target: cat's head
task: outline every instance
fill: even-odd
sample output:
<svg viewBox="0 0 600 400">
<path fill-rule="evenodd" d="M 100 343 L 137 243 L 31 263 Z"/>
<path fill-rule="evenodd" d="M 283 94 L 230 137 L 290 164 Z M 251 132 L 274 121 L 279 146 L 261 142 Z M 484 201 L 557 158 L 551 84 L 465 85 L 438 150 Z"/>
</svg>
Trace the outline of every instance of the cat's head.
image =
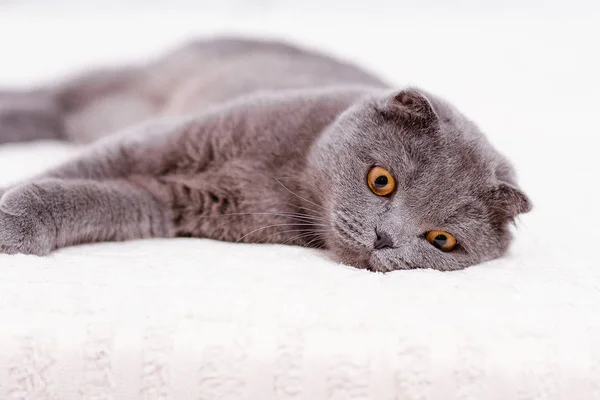
<svg viewBox="0 0 600 400">
<path fill-rule="evenodd" d="M 326 237 L 327 245 L 343 262 L 379 271 L 413 268 L 433 268 L 443 270 L 455 270 L 504 255 L 511 240 L 509 225 L 518 214 L 530 211 L 531 205 L 525 194 L 517 187 L 512 167 L 489 143 L 476 126 L 448 103 L 419 89 L 410 88 L 366 100 L 345 112 L 313 146 L 309 157 L 315 185 L 321 192 L 332 233 Z"/>
</svg>

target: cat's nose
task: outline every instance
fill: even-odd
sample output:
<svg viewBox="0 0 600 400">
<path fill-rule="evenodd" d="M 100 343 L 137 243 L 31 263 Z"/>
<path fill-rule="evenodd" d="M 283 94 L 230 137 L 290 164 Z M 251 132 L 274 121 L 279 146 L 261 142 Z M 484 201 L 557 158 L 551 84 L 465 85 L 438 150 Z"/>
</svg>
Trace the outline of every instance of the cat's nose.
<svg viewBox="0 0 600 400">
<path fill-rule="evenodd" d="M 393 247 L 393 243 L 391 239 L 388 234 L 382 231 L 378 231 L 377 228 L 375 231 L 376 235 L 376 239 L 374 243 L 374 249 L 378 250 L 381 249 L 389 248 Z"/>
</svg>

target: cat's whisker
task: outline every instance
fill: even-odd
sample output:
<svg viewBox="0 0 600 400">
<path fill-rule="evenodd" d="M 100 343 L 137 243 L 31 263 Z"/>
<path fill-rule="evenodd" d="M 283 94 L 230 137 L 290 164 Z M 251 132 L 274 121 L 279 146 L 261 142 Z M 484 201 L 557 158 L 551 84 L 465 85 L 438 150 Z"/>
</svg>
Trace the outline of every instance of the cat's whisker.
<svg viewBox="0 0 600 400">
<path fill-rule="evenodd" d="M 312 222 L 316 224 L 323 224 L 328 225 L 330 224 L 329 221 L 323 219 L 317 218 L 308 218 L 296 217 L 303 222 Z"/>
<path fill-rule="evenodd" d="M 322 242 L 322 238 L 318 236 L 314 238 L 305 245 L 305 247 L 310 248 L 312 244 L 316 241 L 321 240 Z M 320 248 L 324 247 L 324 244 L 320 244 L 320 246 L 316 248 Z"/>
<path fill-rule="evenodd" d="M 314 235 L 318 238 L 322 235 L 333 232 L 333 229 L 329 228 L 327 229 L 316 229 L 309 231 L 311 232 L 306 232 L 306 236 L 310 235 Z M 298 238 L 296 237 L 289 239 L 282 243 L 285 244 L 286 244 L 292 240 L 294 240 Z"/>
<path fill-rule="evenodd" d="M 304 237 L 308 236 L 313 235 L 312 231 L 311 233 L 306 233 L 295 236 L 281 243 L 284 245 L 289 245 L 293 243 L 295 241 Z"/>
<path fill-rule="evenodd" d="M 294 213 L 290 213 L 289 216 L 294 217 L 294 216 L 298 218 L 307 219 L 323 222 L 328 222 L 326 219 L 319 217 L 311 215 L 306 214 Z"/>
<path fill-rule="evenodd" d="M 313 213 L 318 214 L 314 217 L 318 216 L 324 219 L 324 213 L 322 213 L 322 211 L 311 209 L 313 208 L 304 207 L 289 203 L 286 202 L 285 204 L 292 206 L 292 207 L 301 209 L 313 212 Z"/>
<path fill-rule="evenodd" d="M 290 176 L 286 177 L 290 179 L 294 179 L 301 185 L 306 185 L 310 187 L 314 190 L 315 193 L 319 193 L 323 190 L 319 188 L 315 184 L 310 182 L 308 182 L 304 181 L 306 180 L 301 181 L 297 181 L 299 180 L 292 176 Z M 321 207 L 324 209 L 325 209 L 325 207 Z M 278 178 L 281 179 L 281 177 Z"/>
<path fill-rule="evenodd" d="M 241 237 L 236 241 L 236 243 L 241 241 L 242 240 L 246 237 L 252 234 L 261 230 L 270 228 L 274 227 L 287 226 L 315 226 L 315 224 L 309 223 L 304 224 L 300 223 L 287 223 L 285 224 L 275 224 L 261 227 L 253 230 L 247 233 Z M 323 226 L 328 226 L 326 225 L 320 225 Z"/>
<path fill-rule="evenodd" d="M 292 194 L 300 199 L 301 199 L 326 211 L 328 210 L 326 208 L 307 199 L 297 194 L 288 188 L 280 182 L 277 178 L 278 177 L 273 176 L 274 179 L 285 189 Z"/>
<path fill-rule="evenodd" d="M 323 222 L 324 223 L 328 224 L 330 223 L 329 219 L 325 217 L 325 215 L 321 212 L 317 210 L 314 210 L 310 208 L 298 206 L 294 204 L 290 203 L 283 203 L 295 208 L 300 208 L 300 209 L 309 211 L 311 213 L 300 211 L 302 212 L 296 213 L 294 214 L 299 215 L 297 214 L 302 215 L 315 221 Z"/>
<path fill-rule="evenodd" d="M 281 243 L 284 244 L 288 244 L 294 241 L 303 237 L 308 236 L 314 235 L 318 237 L 311 240 L 311 242 L 315 240 L 316 239 L 320 239 L 318 236 L 321 233 L 325 233 L 328 231 L 312 231 L 310 232 L 305 232 L 302 234 L 293 237 Z M 310 247 L 306 245 L 302 247 Z"/>
<path fill-rule="evenodd" d="M 264 243 L 264 239 L 265 240 L 270 237 L 278 234 L 291 233 L 296 232 L 300 232 L 301 234 L 302 235 L 295 236 L 292 238 L 297 238 L 302 236 L 305 235 L 311 235 L 314 233 L 311 231 L 303 230 L 299 230 L 298 229 L 294 230 L 289 230 L 277 232 L 272 233 L 260 239 L 257 243 Z M 288 240 L 292 240 L 291 239 L 287 239 L 287 240 L 281 243 L 282 244 L 287 244 Z"/>
<path fill-rule="evenodd" d="M 298 181 L 297 177 L 291 176 L 283 176 L 285 177 L 279 176 L 279 179 L 283 178 L 294 179 L 299 183 L 303 185 L 307 185 L 314 189 L 315 193 L 319 193 L 321 190 L 314 184 L 309 182 L 303 181 Z"/>
<path fill-rule="evenodd" d="M 252 212 L 248 213 L 233 213 L 210 215 L 202 215 L 197 218 L 212 218 L 230 216 L 241 216 L 260 215 L 264 215 L 279 216 L 293 218 L 312 220 L 326 222 L 326 220 L 310 215 L 306 214 L 292 213 L 282 213 L 260 212 Z"/>
<path fill-rule="evenodd" d="M 287 233 L 291 233 L 298 232 L 305 233 L 307 232 L 303 230 L 299 230 L 295 229 L 297 230 L 289 230 L 277 232 L 272 233 L 258 240 L 257 243 L 268 243 L 264 241 L 266 240 L 266 239 L 275 235 Z"/>
</svg>

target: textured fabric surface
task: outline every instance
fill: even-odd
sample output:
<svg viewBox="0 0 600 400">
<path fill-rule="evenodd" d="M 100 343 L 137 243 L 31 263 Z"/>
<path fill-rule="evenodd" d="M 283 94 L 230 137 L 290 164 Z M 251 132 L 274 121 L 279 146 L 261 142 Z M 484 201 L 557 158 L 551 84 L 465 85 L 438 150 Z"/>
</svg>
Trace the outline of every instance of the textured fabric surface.
<svg viewBox="0 0 600 400">
<path fill-rule="evenodd" d="M 510 257 L 454 273 L 421 270 L 376 274 L 342 266 L 327 260 L 320 252 L 285 246 L 231 244 L 198 239 L 153 240 L 80 246 L 61 250 L 46 258 L 0 255 L 0 399 L 292 399 L 600 399 L 600 272 L 596 263 L 570 260 L 570 251 L 557 250 L 536 241 L 533 232 L 524 225 Z M 11 146 L 0 150 L 3 177 L 10 176 L 11 159 L 32 167 L 67 157 L 72 150 L 65 146 L 42 144 L 31 147 Z"/>
<path fill-rule="evenodd" d="M 366 22 L 364 16 L 335 17 L 336 30 L 330 28 L 331 15 L 291 15 L 240 21 L 183 13 L 169 21 L 162 15 L 54 16 L 45 11 L 38 15 L 0 14 L 0 47 L 3 51 L 0 85 L 29 84 L 82 65 L 151 53 L 193 33 L 214 33 L 215 27 L 250 33 L 278 33 L 324 49 L 331 49 L 363 63 L 400 83 L 415 83 L 449 98 L 479 123 L 490 139 L 516 163 L 522 185 L 532 199 L 536 208 L 518 222 L 518 238 L 507 258 L 451 273 L 422 270 L 375 274 L 335 264 L 319 252 L 286 246 L 242 245 L 190 239 L 88 245 L 60 250 L 45 258 L 0 255 L 0 399 L 105 400 L 291 399 L 458 400 L 600 399 L 600 271 L 596 244 L 598 213 L 597 119 L 600 62 L 596 51 L 598 22 L 592 19 L 528 19 L 482 16 L 381 15 Z M 68 157 L 77 150 L 65 145 L 45 144 L 0 146 L 0 186 L 30 176 Z M 390 49 L 391 38 L 396 38 L 399 47 Z"/>
</svg>

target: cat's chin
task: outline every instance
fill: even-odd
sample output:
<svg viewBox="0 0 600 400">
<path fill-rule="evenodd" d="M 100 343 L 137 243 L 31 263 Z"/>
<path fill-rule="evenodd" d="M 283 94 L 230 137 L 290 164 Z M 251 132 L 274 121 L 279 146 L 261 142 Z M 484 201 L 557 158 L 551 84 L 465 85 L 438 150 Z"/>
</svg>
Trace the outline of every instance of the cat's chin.
<svg viewBox="0 0 600 400">
<path fill-rule="evenodd" d="M 388 272 L 396 270 L 402 270 L 419 268 L 394 257 L 394 261 L 390 260 L 389 253 L 386 254 L 387 250 L 370 250 L 366 248 L 358 248 L 361 246 L 351 246 L 339 240 L 331 240 L 326 243 L 331 258 L 336 261 L 346 265 L 375 272 Z"/>
<path fill-rule="evenodd" d="M 420 268 L 399 260 L 391 261 L 382 255 L 382 253 L 378 251 L 368 252 L 360 252 L 355 249 L 337 249 L 330 252 L 330 256 L 333 260 L 356 268 L 369 270 L 375 272 L 389 272 L 399 270 Z"/>
<path fill-rule="evenodd" d="M 370 270 L 375 271 L 370 264 L 368 255 L 362 254 L 353 249 L 335 248 L 330 247 L 329 256 L 333 261 L 341 263 L 350 266 L 361 269 L 366 269 Z"/>
<path fill-rule="evenodd" d="M 416 267 L 408 265 L 407 263 L 397 262 L 392 263 L 392 262 L 382 257 L 377 251 L 371 252 L 359 252 L 353 249 L 349 249 L 336 249 L 329 254 L 331 258 L 346 265 L 375 272 L 388 272 L 396 270 L 415 269 Z"/>
<path fill-rule="evenodd" d="M 372 267 L 372 270 L 382 272 L 388 272 L 397 270 L 401 270 L 416 269 L 420 267 L 411 265 L 404 261 L 395 257 L 394 261 L 389 260 L 389 258 L 382 256 L 382 250 L 372 252 L 369 259 L 369 263 Z"/>
</svg>

